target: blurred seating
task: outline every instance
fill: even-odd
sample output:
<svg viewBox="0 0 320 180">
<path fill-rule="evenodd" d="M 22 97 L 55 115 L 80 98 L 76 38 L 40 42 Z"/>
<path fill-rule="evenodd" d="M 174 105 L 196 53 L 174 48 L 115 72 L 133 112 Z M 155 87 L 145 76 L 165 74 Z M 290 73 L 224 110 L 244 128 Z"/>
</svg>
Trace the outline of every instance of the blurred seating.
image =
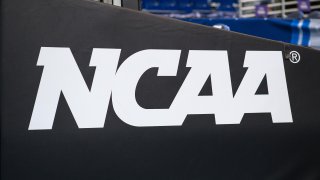
<svg viewBox="0 0 320 180">
<path fill-rule="evenodd" d="M 193 9 L 193 2 L 194 4 L 193 0 L 179 0 L 178 7 L 180 10 L 184 10 L 186 12 L 191 12 Z"/>
<path fill-rule="evenodd" d="M 229 11 L 234 12 L 236 11 L 236 7 L 235 9 L 234 4 L 238 3 L 237 2 L 237 0 L 222 0 L 224 1 L 218 0 L 214 0 L 221 3 L 220 4 L 217 9 L 219 11 Z"/>
<path fill-rule="evenodd" d="M 178 10 L 178 8 L 177 1 L 179 0 L 159 0 L 160 6 L 161 9 L 164 10 Z"/>
<path fill-rule="evenodd" d="M 287 15 L 286 19 L 303 19 L 304 17 L 304 13 L 301 11 L 296 11 L 298 12 L 293 12 Z"/>
<path fill-rule="evenodd" d="M 308 13 L 302 13 L 298 10 L 294 11 L 291 9 L 285 9 L 284 13 L 278 8 L 282 8 L 281 3 L 276 3 L 272 0 L 260 0 L 259 2 L 255 2 L 247 0 L 246 1 L 234 0 L 141 0 L 142 4 L 142 9 L 149 12 L 159 14 L 171 16 L 170 14 L 180 14 L 182 16 L 186 16 L 185 14 L 192 13 L 198 17 L 204 17 L 211 13 L 210 18 L 222 18 L 225 16 L 226 18 L 233 17 L 247 18 L 252 17 L 260 17 L 255 13 L 254 8 L 257 5 L 268 5 L 268 14 L 261 17 L 269 17 L 269 18 L 282 16 L 284 18 L 297 19 L 301 19 L 309 17 L 314 18 L 319 18 L 320 14 L 316 10 L 320 9 L 320 7 L 313 6 L 312 12 Z M 199 15 L 195 13 L 202 13 Z"/>
<path fill-rule="evenodd" d="M 142 8 L 144 9 L 151 10 L 160 9 L 160 4 L 159 0 L 143 0 L 142 3 Z"/>
<path fill-rule="evenodd" d="M 150 10 L 169 11 L 177 11 L 190 12 L 194 10 L 202 11 L 207 10 L 207 11 L 211 10 L 210 1 L 211 0 L 142 0 L 142 9 L 146 10 Z"/>
<path fill-rule="evenodd" d="M 311 19 L 320 19 L 320 11 L 314 11 L 310 13 L 308 17 Z"/>
<path fill-rule="evenodd" d="M 211 7 L 208 0 L 195 0 L 193 1 L 194 5 L 193 8 L 196 10 L 211 10 Z"/>
</svg>

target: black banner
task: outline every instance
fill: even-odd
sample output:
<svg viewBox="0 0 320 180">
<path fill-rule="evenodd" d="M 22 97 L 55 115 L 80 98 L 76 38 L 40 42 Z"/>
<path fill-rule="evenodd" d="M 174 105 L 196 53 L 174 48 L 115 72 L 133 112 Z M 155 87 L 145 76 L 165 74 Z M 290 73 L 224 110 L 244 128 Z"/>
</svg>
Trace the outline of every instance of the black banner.
<svg viewBox="0 0 320 180">
<path fill-rule="evenodd" d="M 69 179 L 254 179 L 320 179 L 320 70 L 320 51 L 179 21 L 94 2 L 78 0 L 4 0 L 2 4 L 1 53 L 1 179 Z"/>
</svg>

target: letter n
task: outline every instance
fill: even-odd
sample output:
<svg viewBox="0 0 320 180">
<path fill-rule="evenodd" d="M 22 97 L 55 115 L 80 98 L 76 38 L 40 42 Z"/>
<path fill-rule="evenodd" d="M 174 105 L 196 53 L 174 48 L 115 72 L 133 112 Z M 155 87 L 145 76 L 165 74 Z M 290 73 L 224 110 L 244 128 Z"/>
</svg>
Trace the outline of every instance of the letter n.
<svg viewBox="0 0 320 180">
<path fill-rule="evenodd" d="M 52 129 L 53 124 L 61 92 L 63 94 L 69 106 L 79 128 L 103 128 L 108 107 L 113 82 L 121 50 L 117 49 L 93 49 L 90 65 L 96 67 L 95 73 L 92 84 L 91 91 L 85 82 L 74 58 L 69 48 L 58 48 L 42 47 L 40 53 L 37 65 L 44 67 L 34 107 L 28 130 Z"/>
</svg>

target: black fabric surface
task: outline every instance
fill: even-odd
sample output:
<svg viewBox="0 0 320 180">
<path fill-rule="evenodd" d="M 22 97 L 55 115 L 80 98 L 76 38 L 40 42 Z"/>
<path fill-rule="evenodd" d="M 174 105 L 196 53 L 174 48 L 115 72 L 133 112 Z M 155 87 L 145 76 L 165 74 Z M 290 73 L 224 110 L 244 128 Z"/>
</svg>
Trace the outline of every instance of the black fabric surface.
<svg viewBox="0 0 320 180">
<path fill-rule="evenodd" d="M 293 46 L 277 42 L 178 21 L 93 2 L 78 0 L 3 0 L 1 10 L 1 175 L 3 180 L 98 179 L 254 179 L 287 179 L 291 180 L 300 179 L 316 180 L 320 178 L 320 51 Z M 122 122 L 116 115 L 110 101 L 105 127 L 101 129 L 78 129 L 65 98 L 61 95 L 52 130 L 28 131 L 29 124 L 43 68 L 36 66 L 41 47 L 70 47 L 88 87 L 90 87 L 96 69 L 88 66 L 93 48 L 121 48 L 120 63 L 136 52 L 146 49 L 178 49 L 182 51 L 177 77 L 156 77 L 157 69 L 151 69 L 142 76 L 137 87 L 136 96 L 138 102 L 146 108 L 168 108 L 190 69 L 185 67 L 189 50 L 228 50 L 233 92 L 236 91 L 246 71 L 243 67 L 245 52 L 251 50 L 299 51 L 302 61 L 296 65 L 284 59 L 285 69 L 293 119 L 294 123 L 273 124 L 270 114 L 245 114 L 240 125 L 215 125 L 214 115 L 188 115 L 182 126 L 172 127 L 133 127 Z M 210 86 L 205 86 L 202 93 L 210 92 Z M 267 91 L 263 86 L 261 92 Z"/>
</svg>

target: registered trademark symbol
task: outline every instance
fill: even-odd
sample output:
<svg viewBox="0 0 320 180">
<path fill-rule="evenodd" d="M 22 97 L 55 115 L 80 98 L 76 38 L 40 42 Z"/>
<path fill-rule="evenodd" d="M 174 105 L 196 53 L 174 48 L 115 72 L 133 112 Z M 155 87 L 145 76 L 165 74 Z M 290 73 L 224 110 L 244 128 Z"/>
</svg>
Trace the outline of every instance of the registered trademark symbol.
<svg viewBox="0 0 320 180">
<path fill-rule="evenodd" d="M 291 51 L 290 54 L 289 60 L 293 63 L 298 63 L 300 60 L 300 54 L 296 51 Z"/>
</svg>

